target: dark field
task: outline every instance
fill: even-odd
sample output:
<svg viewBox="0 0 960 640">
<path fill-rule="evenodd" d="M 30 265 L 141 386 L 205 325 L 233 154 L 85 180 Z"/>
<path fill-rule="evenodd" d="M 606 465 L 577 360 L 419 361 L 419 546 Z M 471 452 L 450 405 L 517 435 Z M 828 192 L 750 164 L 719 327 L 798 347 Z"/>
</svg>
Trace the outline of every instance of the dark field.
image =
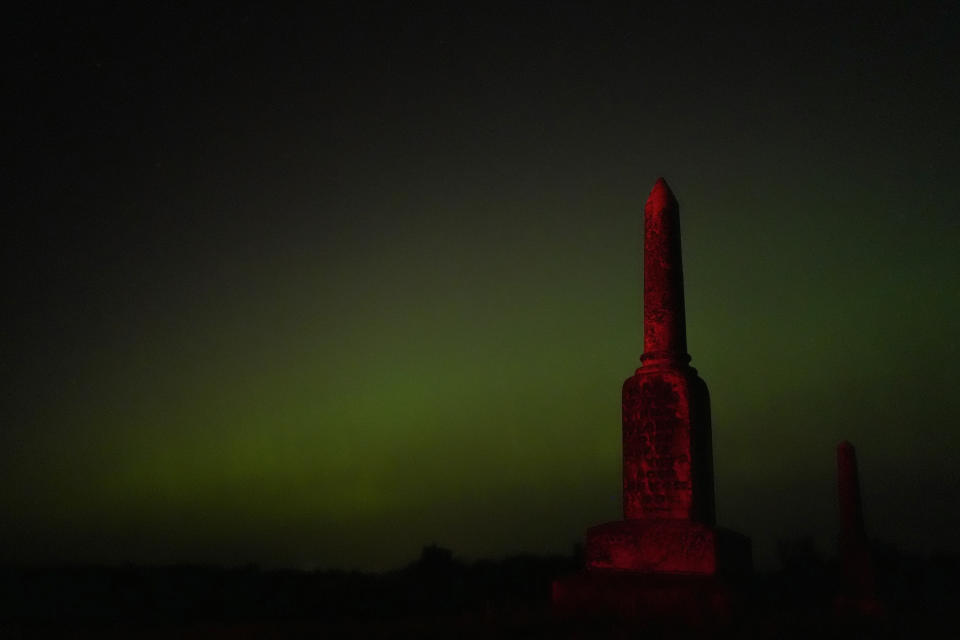
<svg viewBox="0 0 960 640">
<path fill-rule="evenodd" d="M 332 571 L 265 571 L 252 567 L 229 569 L 202 566 L 6 568 L 0 572 L 0 638 L 39 637 L 101 638 L 463 637 L 555 637 L 566 638 L 621 637 L 860 638 L 898 638 L 937 633 L 959 602 L 957 558 L 910 558 L 890 550 L 876 554 L 883 613 L 873 616 L 839 615 L 833 606 L 838 584 L 835 564 L 801 543 L 784 549 L 782 570 L 756 576 L 742 587 L 743 607 L 731 625 L 721 629 L 692 626 L 686 620 L 661 622 L 571 618 L 550 611 L 550 583 L 555 577 L 578 571 L 578 558 L 527 556 L 465 564 L 440 547 L 426 547 L 420 560 L 403 569 L 381 574 Z"/>
</svg>

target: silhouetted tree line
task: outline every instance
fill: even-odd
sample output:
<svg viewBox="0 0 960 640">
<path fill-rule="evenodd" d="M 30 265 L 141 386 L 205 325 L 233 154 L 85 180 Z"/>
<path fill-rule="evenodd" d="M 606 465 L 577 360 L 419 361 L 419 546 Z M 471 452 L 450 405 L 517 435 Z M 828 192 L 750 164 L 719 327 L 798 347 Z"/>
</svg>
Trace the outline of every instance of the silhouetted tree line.
<svg viewBox="0 0 960 640">
<path fill-rule="evenodd" d="M 418 559 L 400 570 L 378 573 L 320 570 L 316 571 L 262 570 L 256 567 L 222 568 L 209 566 L 0 568 L 0 621 L 19 624 L 48 621 L 97 623 L 119 620 L 153 624 L 190 624 L 203 621 L 375 620 L 456 615 L 465 613 L 499 615 L 512 610 L 549 610 L 551 583 L 555 578 L 582 569 L 582 550 L 576 547 L 571 555 L 526 555 L 467 563 L 455 557 L 451 550 L 433 544 L 424 547 Z M 798 620 L 829 617 L 839 574 L 837 559 L 823 555 L 808 537 L 779 544 L 780 570 L 756 575 L 748 587 L 753 609 Z M 946 613 L 960 591 L 960 568 L 957 557 L 944 555 L 926 558 L 908 555 L 889 545 L 873 545 L 880 593 L 892 612 L 906 612 L 918 619 Z"/>
<path fill-rule="evenodd" d="M 56 620 L 128 620 L 180 624 L 206 620 L 343 619 L 381 619 L 415 615 L 438 615 L 455 613 L 469 609 L 512 606 L 548 606 L 552 578 L 576 570 L 572 556 L 522 556 L 466 563 L 455 558 L 450 550 L 432 544 L 424 548 L 419 559 L 402 569 L 383 573 L 331 570 L 306 571 L 284 570 L 262 570 L 255 566 L 236 568 L 194 565 L 159 567 L 148 566 L 27 568 L 8 567 L 0 570 L 0 619 L 7 621 Z"/>
</svg>

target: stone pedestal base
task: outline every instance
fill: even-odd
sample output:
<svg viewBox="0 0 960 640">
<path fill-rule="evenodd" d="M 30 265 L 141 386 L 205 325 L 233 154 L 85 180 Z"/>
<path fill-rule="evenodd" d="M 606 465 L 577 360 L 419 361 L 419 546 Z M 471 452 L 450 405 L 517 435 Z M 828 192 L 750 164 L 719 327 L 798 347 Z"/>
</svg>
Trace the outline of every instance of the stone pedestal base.
<svg viewBox="0 0 960 640">
<path fill-rule="evenodd" d="M 552 589 L 553 606 L 560 615 L 615 616 L 653 622 L 675 623 L 698 626 L 722 625 L 731 621 L 740 607 L 741 591 L 738 587 L 752 572 L 751 544 L 748 538 L 734 532 L 684 520 L 625 520 L 594 526 L 587 533 L 586 558 L 587 571 L 554 581 Z"/>
<path fill-rule="evenodd" d="M 588 529 L 586 544 L 586 563 L 588 569 L 631 571 L 644 573 L 740 576 L 751 573 L 752 564 L 750 540 L 746 537 L 731 531 L 684 520 L 627 520 L 606 523 Z"/>
<path fill-rule="evenodd" d="M 731 623 L 742 608 L 742 594 L 729 583 L 713 576 L 691 576 L 608 571 L 586 571 L 554 581 L 552 588 L 553 609 L 560 616 L 577 616 L 614 617 L 647 623 L 695 627 L 722 627 Z"/>
</svg>

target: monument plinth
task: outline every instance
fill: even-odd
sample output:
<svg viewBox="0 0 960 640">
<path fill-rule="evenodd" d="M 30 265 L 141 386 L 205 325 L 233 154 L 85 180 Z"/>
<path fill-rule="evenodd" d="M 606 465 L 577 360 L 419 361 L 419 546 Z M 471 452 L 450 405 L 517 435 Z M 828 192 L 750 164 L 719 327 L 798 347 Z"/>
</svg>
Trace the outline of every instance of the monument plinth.
<svg viewBox="0 0 960 640">
<path fill-rule="evenodd" d="M 750 542 L 744 536 L 716 527 L 709 395 L 706 384 L 688 364 L 678 203 L 662 177 L 655 184 L 645 205 L 644 228 L 644 349 L 639 370 L 624 382 L 622 393 L 623 443 L 623 519 L 589 528 L 586 541 L 586 572 L 553 583 L 553 602 L 560 611 L 594 613 L 607 611 L 635 615 L 724 615 L 731 605 L 732 593 L 722 578 L 743 576 L 751 571 Z"/>
</svg>

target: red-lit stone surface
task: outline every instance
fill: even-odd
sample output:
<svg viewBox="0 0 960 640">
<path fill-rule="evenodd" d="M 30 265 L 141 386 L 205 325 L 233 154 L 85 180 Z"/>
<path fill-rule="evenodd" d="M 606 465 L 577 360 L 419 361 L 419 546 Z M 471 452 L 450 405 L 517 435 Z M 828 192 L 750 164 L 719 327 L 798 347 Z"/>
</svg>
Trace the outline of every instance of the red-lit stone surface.
<svg viewBox="0 0 960 640">
<path fill-rule="evenodd" d="M 646 518 L 690 520 L 709 525 L 715 521 L 710 414 L 707 387 L 691 367 L 673 368 L 645 366 L 624 382 L 622 395 L 623 443 L 623 507 L 625 520 Z"/>
<path fill-rule="evenodd" d="M 689 364 L 686 342 L 678 202 L 662 178 L 655 183 L 645 206 L 644 239 L 644 350 L 641 367 L 622 386 L 623 447 L 623 520 L 591 527 L 586 536 L 586 571 L 554 582 L 552 600 L 560 613 L 611 613 L 649 618 L 724 618 L 735 602 L 728 579 L 737 579 L 751 572 L 750 540 L 741 535 L 714 527 L 715 517 L 710 410 L 708 388 Z"/>
<path fill-rule="evenodd" d="M 659 177 L 652 190 L 645 205 L 644 226 L 644 354 L 640 357 L 644 363 L 654 364 L 660 361 L 681 366 L 691 359 L 687 353 L 682 263 L 679 218 L 679 207 L 675 197 L 664 179 Z"/>
<path fill-rule="evenodd" d="M 750 541 L 739 534 L 700 523 L 681 520 L 645 519 L 610 522 L 590 528 L 587 533 L 586 564 L 588 569 L 631 571 L 648 573 L 702 575 L 733 574 L 740 575 L 750 563 Z"/>
</svg>

